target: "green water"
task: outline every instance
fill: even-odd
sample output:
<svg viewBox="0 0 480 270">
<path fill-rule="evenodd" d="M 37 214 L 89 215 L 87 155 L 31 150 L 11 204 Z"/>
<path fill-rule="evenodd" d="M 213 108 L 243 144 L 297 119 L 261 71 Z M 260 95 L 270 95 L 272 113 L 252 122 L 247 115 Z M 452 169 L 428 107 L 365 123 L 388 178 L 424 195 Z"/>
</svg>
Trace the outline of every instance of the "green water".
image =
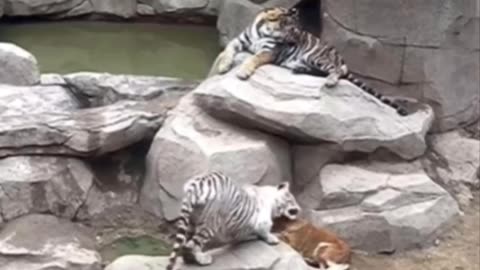
<svg viewBox="0 0 480 270">
<path fill-rule="evenodd" d="M 140 236 L 133 238 L 127 237 L 119 239 L 107 246 L 103 247 L 100 251 L 103 260 L 110 262 L 119 257 L 125 255 L 133 255 L 164 256 L 169 256 L 171 249 L 171 247 L 162 241 L 149 236 Z"/>
<path fill-rule="evenodd" d="M 166 76 L 180 77 L 190 79 L 201 79 L 206 75 L 210 66 L 220 49 L 218 45 L 218 37 L 214 27 L 196 26 L 180 26 L 138 23 L 79 22 L 37 22 L 18 24 L 0 24 L 0 41 L 11 42 L 21 46 L 35 55 L 39 63 L 42 73 L 68 73 L 82 71 L 109 72 L 111 73 Z"/>
</svg>

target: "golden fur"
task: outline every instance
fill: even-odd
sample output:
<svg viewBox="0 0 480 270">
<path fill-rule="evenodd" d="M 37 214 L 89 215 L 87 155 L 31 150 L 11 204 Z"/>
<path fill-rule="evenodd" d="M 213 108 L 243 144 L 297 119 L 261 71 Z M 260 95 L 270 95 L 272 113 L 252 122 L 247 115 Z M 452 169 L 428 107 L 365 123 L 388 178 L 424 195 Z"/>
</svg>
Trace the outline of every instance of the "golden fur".
<svg viewBox="0 0 480 270">
<path fill-rule="evenodd" d="M 272 231 L 278 234 L 280 239 L 289 245 L 295 250 L 301 254 L 307 263 L 319 267 L 329 269 L 334 269 L 333 265 L 343 265 L 339 269 L 347 269 L 349 262 L 350 264 L 351 249 L 348 244 L 333 233 L 327 230 L 315 226 L 305 219 L 289 220 L 283 217 L 275 219 Z"/>
</svg>

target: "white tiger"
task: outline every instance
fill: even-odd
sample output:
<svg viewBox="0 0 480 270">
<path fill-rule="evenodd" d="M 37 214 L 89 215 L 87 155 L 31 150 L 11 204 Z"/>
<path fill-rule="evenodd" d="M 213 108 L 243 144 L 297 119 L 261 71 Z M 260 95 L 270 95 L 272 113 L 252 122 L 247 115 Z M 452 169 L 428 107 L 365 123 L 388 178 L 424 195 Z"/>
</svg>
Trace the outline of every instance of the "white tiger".
<svg viewBox="0 0 480 270">
<path fill-rule="evenodd" d="M 212 172 L 205 175 L 193 178 L 184 185 L 184 197 L 182 203 L 180 216 L 177 222 L 177 232 L 175 242 L 167 270 L 173 270 L 178 257 L 182 253 L 183 257 L 189 256 L 200 265 L 207 265 L 213 262 L 212 257 L 203 251 L 204 245 L 214 238 L 223 243 L 229 243 L 248 239 L 255 236 L 272 245 L 279 243 L 279 239 L 270 232 L 273 222 L 273 218 L 283 216 L 293 220 L 297 218 L 300 208 L 294 197 L 289 190 L 289 184 L 286 182 L 276 186 L 237 185 L 229 178 L 220 172 Z"/>
</svg>

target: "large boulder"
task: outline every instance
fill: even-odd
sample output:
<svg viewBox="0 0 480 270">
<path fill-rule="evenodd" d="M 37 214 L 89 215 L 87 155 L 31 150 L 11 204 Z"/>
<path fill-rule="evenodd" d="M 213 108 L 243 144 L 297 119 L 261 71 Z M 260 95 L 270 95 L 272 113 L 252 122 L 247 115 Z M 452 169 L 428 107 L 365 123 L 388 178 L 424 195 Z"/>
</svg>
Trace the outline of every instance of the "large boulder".
<svg viewBox="0 0 480 270">
<path fill-rule="evenodd" d="M 218 170 L 223 172 L 239 183 L 260 184 L 274 184 L 291 180 L 289 148 L 287 143 L 277 138 L 255 131 L 243 129 L 214 119 L 193 104 L 193 99 L 191 95 L 187 95 L 182 100 L 156 135 L 147 156 L 147 172 L 140 199 L 141 206 L 158 216 L 171 220 L 178 216 L 180 203 L 183 193 L 183 184 L 191 177 L 213 170 Z"/>
<path fill-rule="evenodd" d="M 449 130 L 461 125 L 473 122 L 480 117 L 480 87 L 478 83 L 478 74 L 480 74 L 480 16 L 478 12 L 478 3 L 474 0 L 459 1 L 455 0 L 427 0 L 413 6 L 408 0 L 380 2 L 372 0 L 350 1 L 327 0 L 322 4 L 326 16 L 324 17 L 322 38 L 336 46 L 344 56 L 352 71 L 371 79 L 372 84 L 387 92 L 410 96 L 432 105 L 436 114 L 435 129 L 439 131 Z"/>
<path fill-rule="evenodd" d="M 26 114 L 21 117 L 17 115 L 9 116 L 0 116 L 0 157 L 9 155 L 30 154 L 56 154 L 80 156 L 96 156 L 115 151 L 152 137 L 156 131 L 162 124 L 167 113 L 174 104 L 163 105 L 159 99 L 146 102 L 121 101 L 112 105 L 95 108 L 78 110 L 73 112 L 59 113 Z"/>
<path fill-rule="evenodd" d="M 123 99 L 143 101 L 144 100 L 150 100 L 162 96 L 164 104 L 169 97 L 174 102 L 197 86 L 197 82 L 175 78 L 165 77 L 125 75 L 117 75 L 106 73 L 80 72 L 61 76 L 56 74 L 42 75 L 42 84 L 57 84 L 66 86 L 74 92 L 76 96 L 86 103 L 90 107 L 102 106 L 112 104 Z"/>
<path fill-rule="evenodd" d="M 16 45 L 8 43 L 0 42 L 0 84 L 23 85 L 32 85 L 37 84 L 40 80 L 40 75 L 36 58 L 31 53 Z"/>
<path fill-rule="evenodd" d="M 67 89 L 60 86 L 20 86 L 4 85 L 0 84 L 0 116 L 15 116 L 32 115 L 40 113 L 63 113 L 75 110 L 79 108 L 80 104 L 72 94 Z"/>
<path fill-rule="evenodd" d="M 232 247 L 222 248 L 211 251 L 214 261 L 212 265 L 200 267 L 195 265 L 185 265 L 181 269 L 190 270 L 197 270 L 201 269 L 208 270 L 307 270 L 312 269 L 307 266 L 299 254 L 285 244 L 280 244 L 277 246 L 270 246 L 263 242 L 257 241 L 253 241 L 240 244 Z M 128 255 L 117 259 L 105 268 L 105 270 L 164 270 L 168 262 L 168 257 L 155 257 L 136 255 Z"/>
<path fill-rule="evenodd" d="M 101 258 L 98 252 L 95 251 L 95 239 L 93 233 L 87 229 L 87 228 L 53 216 L 36 214 L 22 217 L 10 222 L 0 232 L 0 270 L 101 270 Z"/>
<path fill-rule="evenodd" d="M 424 105 L 406 117 L 399 116 L 396 111 L 347 81 L 341 80 L 335 89 L 324 88 L 325 78 L 306 75 L 295 75 L 286 69 L 269 65 L 257 70 L 255 74 L 246 81 L 239 80 L 235 75 L 235 69 L 225 75 L 215 76 L 203 82 L 194 92 L 196 103 L 216 117 L 254 127 L 280 136 L 298 143 L 314 143 L 333 142 L 341 145 L 344 151 L 356 151 L 371 152 L 381 147 L 389 150 L 406 159 L 411 159 L 421 156 L 426 149 L 425 136 L 431 126 L 434 116 L 430 106 Z"/>
<path fill-rule="evenodd" d="M 46 15 L 58 13 L 68 11 L 86 1 L 84 0 L 6 0 L 5 9 L 5 15 L 14 16 L 21 16 Z"/>
<path fill-rule="evenodd" d="M 61 217 L 70 218 L 74 218 L 78 210 L 84 203 L 88 193 L 94 182 L 94 176 L 87 165 L 82 161 L 74 158 L 60 157 L 18 156 L 0 159 L 0 215 L 6 221 L 26 214 L 35 213 L 42 213 L 49 212 Z"/>
<path fill-rule="evenodd" d="M 446 229 L 451 225 L 460 212 L 457 202 L 441 187 L 430 179 L 423 170 L 408 165 L 400 166 L 396 164 L 379 162 L 372 164 L 339 165 L 333 164 L 323 168 L 319 177 L 322 195 L 318 209 L 307 210 L 307 215 L 315 224 L 330 228 L 347 240 L 354 248 L 372 252 L 391 252 L 429 245 Z"/>
</svg>

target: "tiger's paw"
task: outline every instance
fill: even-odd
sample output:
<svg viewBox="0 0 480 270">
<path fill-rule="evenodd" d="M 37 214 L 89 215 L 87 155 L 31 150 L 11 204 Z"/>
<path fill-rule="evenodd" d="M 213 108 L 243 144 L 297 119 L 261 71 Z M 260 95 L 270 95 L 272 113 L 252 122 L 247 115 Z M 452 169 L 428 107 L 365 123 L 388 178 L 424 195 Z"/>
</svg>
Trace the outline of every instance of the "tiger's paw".
<svg viewBox="0 0 480 270">
<path fill-rule="evenodd" d="M 238 78 L 242 80 L 247 80 L 253 73 L 254 72 L 249 69 L 244 67 L 241 67 L 237 72 L 236 74 L 237 78 Z"/>
<path fill-rule="evenodd" d="M 223 74 L 229 71 L 233 63 L 233 57 L 227 56 L 225 53 L 223 56 L 222 54 L 220 61 L 218 65 L 218 72 L 221 74 Z"/>
<path fill-rule="evenodd" d="M 335 87 L 338 83 L 339 79 L 332 76 L 330 76 L 326 78 L 325 85 L 327 88 L 331 88 Z"/>
<path fill-rule="evenodd" d="M 276 245 L 280 243 L 280 241 L 278 237 L 275 235 L 270 233 L 268 234 L 264 237 L 263 237 L 266 243 L 270 245 Z"/>
<path fill-rule="evenodd" d="M 199 252 L 195 254 L 194 253 L 195 259 L 198 264 L 204 266 L 209 265 L 213 263 L 213 259 L 212 256 L 203 252 Z"/>
</svg>

